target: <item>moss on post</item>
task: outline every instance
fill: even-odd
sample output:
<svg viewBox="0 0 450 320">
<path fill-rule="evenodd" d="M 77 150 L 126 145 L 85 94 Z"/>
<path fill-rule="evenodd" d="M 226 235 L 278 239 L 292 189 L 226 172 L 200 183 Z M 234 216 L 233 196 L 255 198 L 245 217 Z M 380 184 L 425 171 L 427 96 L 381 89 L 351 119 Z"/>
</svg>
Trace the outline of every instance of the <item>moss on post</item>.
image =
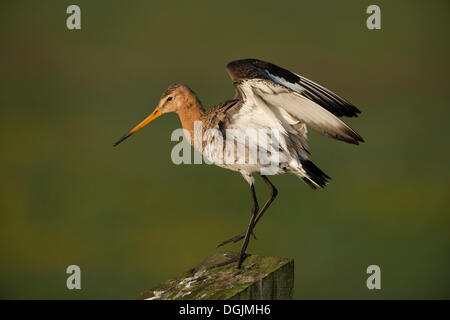
<svg viewBox="0 0 450 320">
<path fill-rule="evenodd" d="M 270 300 L 281 299 L 293 299 L 294 275 L 294 259 L 252 255 L 245 259 L 241 269 L 237 269 L 234 263 L 220 267 L 211 267 L 226 260 L 234 253 L 226 252 L 224 253 L 216 253 L 197 266 L 177 277 L 161 284 L 156 287 L 141 294 L 137 299 L 188 300 L 211 300 L 215 299 L 236 300 L 250 300 L 266 299 Z"/>
</svg>

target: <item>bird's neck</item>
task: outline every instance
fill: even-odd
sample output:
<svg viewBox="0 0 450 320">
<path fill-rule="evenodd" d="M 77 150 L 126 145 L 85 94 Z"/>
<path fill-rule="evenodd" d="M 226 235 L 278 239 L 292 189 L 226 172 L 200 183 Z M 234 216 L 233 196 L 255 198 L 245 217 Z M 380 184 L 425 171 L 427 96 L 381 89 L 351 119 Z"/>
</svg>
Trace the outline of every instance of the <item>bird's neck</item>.
<svg viewBox="0 0 450 320">
<path fill-rule="evenodd" d="M 186 103 L 185 107 L 177 112 L 181 122 L 183 129 L 187 130 L 190 136 L 188 140 L 193 146 L 194 133 L 194 129 L 195 121 L 201 121 L 202 116 L 205 111 L 200 101 L 195 96 L 195 99 L 192 99 Z"/>
</svg>

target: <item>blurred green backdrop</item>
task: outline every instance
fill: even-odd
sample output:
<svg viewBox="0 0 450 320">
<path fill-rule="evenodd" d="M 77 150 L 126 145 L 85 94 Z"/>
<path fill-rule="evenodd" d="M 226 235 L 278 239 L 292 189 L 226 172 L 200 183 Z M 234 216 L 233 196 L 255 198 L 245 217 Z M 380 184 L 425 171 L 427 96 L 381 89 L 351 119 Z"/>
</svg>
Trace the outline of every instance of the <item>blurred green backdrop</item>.
<svg viewBox="0 0 450 320">
<path fill-rule="evenodd" d="M 346 121 L 367 140 L 357 148 L 311 133 L 312 160 L 334 179 L 325 190 L 313 191 L 292 175 L 273 177 L 281 195 L 255 230 L 259 240 L 251 242 L 249 252 L 296 258 L 295 296 L 299 299 L 328 298 L 450 298 L 449 174 L 448 163 L 449 80 L 448 1 L 377 1 L 382 13 L 382 30 L 372 32 L 366 28 L 366 9 L 373 1 L 229 1 L 225 2 L 79 1 L 1 1 L 0 6 L 0 57 L 1 151 L 0 298 L 96 298 L 132 298 L 149 288 L 188 269 L 216 251 L 214 245 L 246 228 L 251 206 L 249 187 L 239 174 L 206 165 L 174 165 L 170 160 L 171 132 L 181 125 L 174 114 L 163 117 L 116 149 L 113 142 L 152 111 L 162 92 L 172 82 L 186 83 L 197 92 L 206 107 L 232 97 L 235 93 L 224 67 L 232 59 L 253 57 L 271 61 L 312 79 L 349 99 L 363 112 L 359 118 Z M 82 8 L 82 31 L 69 31 L 66 27 L 66 7 L 74 2 Z M 82 290 L 66 290 L 66 266 L 77 263 L 82 269 Z M 366 268 L 373 263 L 382 267 L 382 290 L 369 291 L 366 287 Z M 265 185 L 257 178 L 260 203 L 269 195 Z M 239 243 L 228 248 L 239 249 Z"/>
</svg>

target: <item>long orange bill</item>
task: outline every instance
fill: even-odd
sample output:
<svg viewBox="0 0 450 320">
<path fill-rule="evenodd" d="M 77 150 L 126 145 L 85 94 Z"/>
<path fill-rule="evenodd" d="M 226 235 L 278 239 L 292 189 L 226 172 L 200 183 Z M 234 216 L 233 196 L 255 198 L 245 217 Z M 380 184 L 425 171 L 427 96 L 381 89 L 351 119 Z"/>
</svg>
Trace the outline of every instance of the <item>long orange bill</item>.
<svg viewBox="0 0 450 320">
<path fill-rule="evenodd" d="M 121 138 L 114 144 L 114 147 L 118 145 L 123 141 L 129 137 L 134 133 L 138 131 L 144 127 L 152 121 L 162 115 L 160 108 L 156 107 L 154 111 L 146 118 L 140 123 L 126 134 Z"/>
</svg>

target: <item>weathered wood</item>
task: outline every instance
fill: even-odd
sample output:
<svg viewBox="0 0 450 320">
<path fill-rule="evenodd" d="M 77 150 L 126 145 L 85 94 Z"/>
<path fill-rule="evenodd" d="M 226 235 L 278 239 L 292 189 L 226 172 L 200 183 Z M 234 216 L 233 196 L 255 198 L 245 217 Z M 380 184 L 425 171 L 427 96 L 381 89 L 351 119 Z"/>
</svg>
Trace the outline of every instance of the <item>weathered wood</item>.
<svg viewBox="0 0 450 320">
<path fill-rule="evenodd" d="M 266 299 L 270 300 L 283 299 L 293 299 L 294 275 L 294 259 L 252 255 L 245 259 L 241 269 L 237 269 L 235 263 L 220 267 L 211 268 L 215 265 L 228 259 L 234 254 L 230 252 L 223 252 L 214 254 L 196 267 L 173 279 L 167 281 L 141 294 L 137 299 L 162 300 L 212 300 L 216 299 L 235 300 L 253 300 Z"/>
</svg>

